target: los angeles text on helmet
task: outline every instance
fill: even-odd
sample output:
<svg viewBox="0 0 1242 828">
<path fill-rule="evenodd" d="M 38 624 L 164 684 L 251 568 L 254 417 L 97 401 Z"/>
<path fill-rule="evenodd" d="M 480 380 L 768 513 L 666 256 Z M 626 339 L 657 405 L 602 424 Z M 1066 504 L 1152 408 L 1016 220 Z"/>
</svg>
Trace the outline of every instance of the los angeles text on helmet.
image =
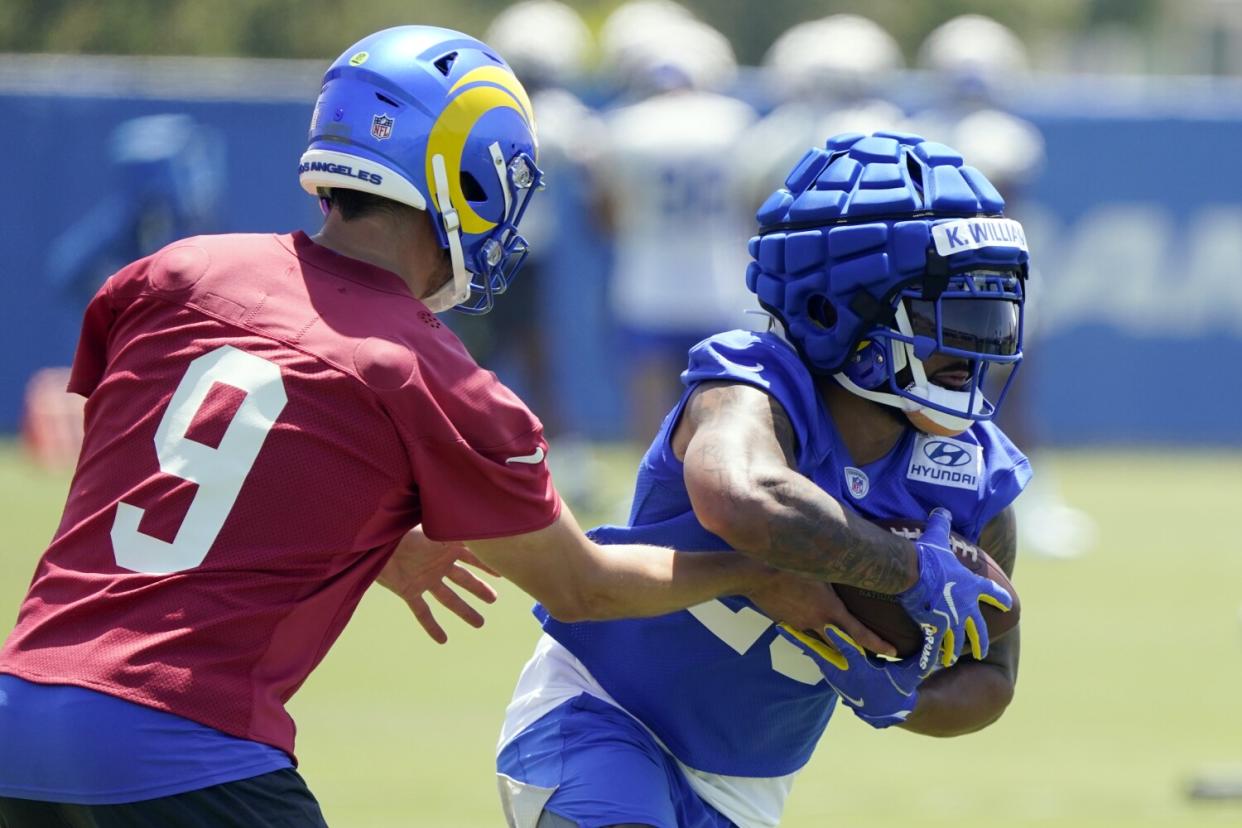
<svg viewBox="0 0 1242 828">
<path fill-rule="evenodd" d="M 383 180 L 381 175 L 361 169 L 355 170 L 349 165 L 318 161 L 314 161 L 299 164 L 299 175 L 309 171 L 322 172 L 341 175 L 354 178 L 368 182 L 373 185 L 380 185 Z"/>
<path fill-rule="evenodd" d="M 931 229 L 937 252 L 942 256 L 992 246 L 1002 246 L 1028 250 L 1025 234 L 1021 224 L 1015 220 L 1003 218 L 975 218 L 955 220 L 936 225 Z"/>
</svg>

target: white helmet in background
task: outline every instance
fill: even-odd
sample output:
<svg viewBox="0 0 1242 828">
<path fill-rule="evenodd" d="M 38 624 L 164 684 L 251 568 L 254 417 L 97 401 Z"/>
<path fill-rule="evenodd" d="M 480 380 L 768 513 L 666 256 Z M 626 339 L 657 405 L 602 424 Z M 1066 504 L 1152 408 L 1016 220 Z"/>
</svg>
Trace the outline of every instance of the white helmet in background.
<svg viewBox="0 0 1242 828">
<path fill-rule="evenodd" d="M 599 39 L 603 66 L 623 88 L 632 85 L 637 67 L 657 48 L 655 41 L 669 25 L 696 19 L 685 7 L 671 0 L 632 0 L 616 8 L 606 19 L 601 27 Z"/>
<path fill-rule="evenodd" d="M 507 8 L 494 18 L 482 40 L 503 55 L 516 75 L 528 87 L 564 86 L 582 71 L 593 48 L 592 33 L 576 10 L 558 0 L 524 0 Z"/>
<path fill-rule="evenodd" d="M 985 107 L 963 115 L 956 120 L 951 137 L 958 142 L 956 146 L 963 154 L 969 151 L 972 164 L 1002 191 L 1027 185 L 1042 168 L 1045 161 L 1045 142 L 1039 130 L 1028 121 L 990 107 Z"/>
<path fill-rule="evenodd" d="M 630 90 L 644 95 L 655 94 L 676 89 L 716 90 L 729 86 L 736 76 L 737 62 L 731 45 L 726 37 L 713 27 L 696 19 L 688 18 L 668 24 L 650 34 L 644 48 L 637 50 L 629 81 Z"/>
<path fill-rule="evenodd" d="M 600 31 L 601 47 L 606 57 L 611 58 L 630 45 L 644 40 L 662 25 L 671 21 L 694 19 L 693 15 L 687 8 L 673 0 L 631 0 L 616 8 L 605 20 Z"/>
<path fill-rule="evenodd" d="M 1007 27 L 991 18 L 976 14 L 967 14 L 953 18 L 933 30 L 924 41 L 919 54 L 919 63 L 923 68 L 939 74 L 951 85 L 951 91 L 959 98 L 987 99 L 993 96 L 997 88 L 1013 77 L 1025 73 L 1030 63 L 1027 49 L 1019 37 Z"/>
<path fill-rule="evenodd" d="M 898 43 L 886 30 L 870 19 L 856 14 L 835 14 L 827 17 L 797 24 L 781 35 L 768 50 L 763 62 L 780 97 L 787 98 L 823 97 L 857 99 L 875 95 L 882 76 L 903 68 L 904 60 Z"/>
<path fill-rule="evenodd" d="M 936 74 L 946 98 L 938 111 L 934 108 L 909 128 L 955 147 L 972 159 L 972 164 L 1005 192 L 1026 185 L 1042 167 L 1045 157 L 1044 140 L 1038 129 L 1028 122 L 998 108 L 1002 89 L 1024 74 L 1029 67 L 1028 51 L 1013 31 L 993 19 L 978 14 L 967 14 L 952 19 L 933 30 L 920 49 L 919 61 L 924 68 Z"/>
</svg>

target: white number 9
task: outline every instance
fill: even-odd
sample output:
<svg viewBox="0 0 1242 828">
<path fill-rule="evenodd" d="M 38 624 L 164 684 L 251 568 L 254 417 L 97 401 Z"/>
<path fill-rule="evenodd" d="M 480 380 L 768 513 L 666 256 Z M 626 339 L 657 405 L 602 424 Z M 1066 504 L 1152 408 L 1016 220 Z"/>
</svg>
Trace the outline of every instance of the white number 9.
<svg viewBox="0 0 1242 828">
<path fill-rule="evenodd" d="M 118 503 L 111 535 L 116 564 L 131 571 L 163 575 L 199 566 L 215 541 L 268 434 L 286 404 L 287 397 L 278 365 L 227 344 L 193 360 L 173 395 L 157 429 L 154 442 L 161 471 L 197 484 L 198 489 L 172 544 L 139 532 L 144 510 L 127 503 Z M 241 389 L 246 395 L 216 448 L 186 438 L 187 431 L 215 382 Z"/>
</svg>

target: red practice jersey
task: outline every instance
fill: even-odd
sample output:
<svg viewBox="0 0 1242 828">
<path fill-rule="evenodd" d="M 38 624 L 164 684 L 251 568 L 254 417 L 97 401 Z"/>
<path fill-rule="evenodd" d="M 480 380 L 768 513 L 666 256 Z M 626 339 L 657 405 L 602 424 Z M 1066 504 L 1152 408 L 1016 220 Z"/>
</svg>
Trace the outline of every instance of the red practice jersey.
<svg viewBox="0 0 1242 828">
<path fill-rule="evenodd" d="M 294 725 L 283 706 L 323 657 L 402 536 L 419 522 L 432 539 L 462 541 L 538 531 L 556 519 L 560 505 L 545 465 L 542 426 L 517 397 L 473 361 L 456 337 L 391 273 L 335 254 L 299 233 L 290 236 L 242 235 L 190 238 L 129 266 L 107 281 L 86 312 L 69 388 L 87 397 L 85 439 L 60 526 L 40 563 L 14 629 L 0 654 L 0 670 L 35 682 L 80 685 L 181 716 L 234 735 L 293 751 Z"/>
</svg>

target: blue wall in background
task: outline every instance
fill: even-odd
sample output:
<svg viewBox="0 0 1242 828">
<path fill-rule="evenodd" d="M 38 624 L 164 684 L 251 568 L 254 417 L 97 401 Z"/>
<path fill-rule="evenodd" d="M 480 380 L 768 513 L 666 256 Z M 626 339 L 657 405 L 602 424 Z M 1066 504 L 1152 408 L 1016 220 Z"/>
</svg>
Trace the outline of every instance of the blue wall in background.
<svg viewBox="0 0 1242 828">
<path fill-rule="evenodd" d="M 1044 133 L 1050 162 L 1032 192 L 1031 249 L 1038 266 L 1036 335 L 1029 344 L 1032 394 L 1042 436 L 1049 442 L 1242 444 L 1242 211 L 1242 114 L 1235 100 L 1193 118 L 1187 115 L 1060 113 L 1035 118 Z"/>
<path fill-rule="evenodd" d="M 57 236 L 121 186 L 108 151 L 108 139 L 116 127 L 134 117 L 173 112 L 185 113 L 220 132 L 227 149 L 227 172 L 219 231 L 279 231 L 312 226 L 319 208 L 299 189 L 296 176 L 297 149 L 304 140 L 311 106 L 271 103 L 168 102 L 147 100 L 6 96 L 0 99 L 6 122 L 0 147 L 9 161 L 0 208 L 0 234 L 4 248 L 0 276 L 6 294 L 0 327 L 0 432 L 15 430 L 20 417 L 21 397 L 27 377 L 41 366 L 70 364 L 86 296 L 54 287 L 48 278 L 50 249 Z"/>
<path fill-rule="evenodd" d="M 1036 327 L 1023 380 L 1040 434 L 1049 444 L 1136 443 L 1242 444 L 1242 173 L 1242 100 L 1198 103 L 1193 111 L 1144 111 L 1141 105 L 1101 114 L 1090 99 L 1045 103 L 1027 113 L 1045 133 L 1050 162 L 1022 211 L 1039 265 Z M 53 288 L 47 277 L 50 246 L 57 236 L 118 188 L 105 141 L 115 127 L 134 116 L 183 112 L 219 132 L 228 150 L 218 231 L 268 232 L 317 227 L 319 209 L 298 187 L 295 170 L 311 109 L 310 103 L 188 101 L 0 95 L 7 122 L 0 143 L 9 164 L 0 215 L 4 252 L 0 267 L 5 293 L 0 330 L 0 431 L 13 431 L 19 420 L 23 385 L 36 368 L 71 361 L 84 297 Z M 548 261 L 544 327 L 559 344 L 552 369 L 565 393 L 557 417 L 579 433 L 611 438 L 621 434 L 617 360 L 604 306 L 605 257 L 598 239 L 581 229 L 582 212 L 566 201 L 560 205 L 564 243 Z M 573 195 L 572 182 L 555 183 L 544 197 Z"/>
</svg>

